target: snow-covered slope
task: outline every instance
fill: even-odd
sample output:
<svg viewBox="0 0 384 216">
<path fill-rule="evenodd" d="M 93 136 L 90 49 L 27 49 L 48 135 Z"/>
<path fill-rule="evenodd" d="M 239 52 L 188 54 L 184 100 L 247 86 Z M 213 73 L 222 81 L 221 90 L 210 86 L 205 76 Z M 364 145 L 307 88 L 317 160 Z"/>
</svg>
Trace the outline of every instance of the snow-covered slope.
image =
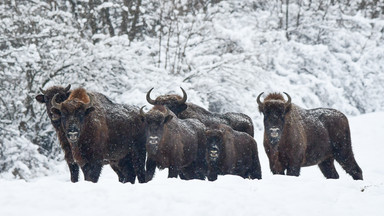
<svg viewBox="0 0 384 216">
<path fill-rule="evenodd" d="M 299 216 L 304 215 L 328 215 L 371 216 L 382 215 L 384 211 L 384 175 L 383 162 L 384 148 L 383 144 L 384 136 L 384 112 L 377 112 L 350 118 L 353 147 L 356 159 L 363 170 L 364 181 L 355 181 L 338 166 L 336 167 L 340 175 L 340 180 L 326 180 L 317 167 L 308 167 L 303 169 L 300 177 L 279 176 L 269 173 L 268 162 L 262 144 L 262 132 L 257 130 L 256 135 L 263 174 L 263 180 L 245 180 L 236 176 L 219 176 L 218 180 L 214 182 L 196 180 L 188 181 L 183 181 L 179 179 L 167 179 L 167 170 L 158 171 L 153 181 L 146 184 L 122 184 L 117 181 L 117 177 L 109 167 L 105 167 L 99 182 L 95 184 L 82 180 L 74 185 L 69 180 L 69 174 L 64 162 L 59 164 L 59 173 L 46 177 L 37 178 L 30 182 L 26 182 L 22 180 L 0 180 L 0 215 L 12 216 L 19 215 L 59 216 L 64 215 L 91 215 L 95 216 L 114 215 L 221 215 L 266 215 L 270 216 L 291 215 Z"/>
</svg>

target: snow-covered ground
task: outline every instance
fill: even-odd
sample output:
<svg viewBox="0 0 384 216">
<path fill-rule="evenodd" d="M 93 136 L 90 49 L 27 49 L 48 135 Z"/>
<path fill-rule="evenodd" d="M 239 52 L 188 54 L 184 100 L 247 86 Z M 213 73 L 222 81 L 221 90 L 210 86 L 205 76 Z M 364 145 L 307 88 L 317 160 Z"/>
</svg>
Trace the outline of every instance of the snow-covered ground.
<svg viewBox="0 0 384 216">
<path fill-rule="evenodd" d="M 383 163 L 384 148 L 383 144 L 384 136 L 384 112 L 366 114 L 350 118 L 353 146 L 356 159 L 363 171 L 364 181 L 355 181 L 338 166 L 336 166 L 341 178 L 337 180 L 326 180 L 317 167 L 302 168 L 301 177 L 274 176 L 269 172 L 268 163 L 262 144 L 262 132 L 257 131 L 256 135 L 263 172 L 263 180 L 247 180 L 234 176 L 219 176 L 218 180 L 214 182 L 196 180 L 190 181 L 183 181 L 179 179 L 166 179 L 167 171 L 158 171 L 154 180 L 146 184 L 122 184 L 117 181 L 117 177 L 109 167 L 105 167 L 98 183 L 94 184 L 81 179 L 79 183 L 74 184 L 69 181 L 69 176 L 65 163 L 59 164 L 61 172 L 51 176 L 38 178 L 28 182 L 21 180 L 0 180 L 0 215 L 4 216 L 21 215 L 57 216 L 64 215 L 151 215 L 248 215 L 298 215 L 327 215 L 370 216 L 383 215 L 384 209 L 384 174 Z"/>
</svg>

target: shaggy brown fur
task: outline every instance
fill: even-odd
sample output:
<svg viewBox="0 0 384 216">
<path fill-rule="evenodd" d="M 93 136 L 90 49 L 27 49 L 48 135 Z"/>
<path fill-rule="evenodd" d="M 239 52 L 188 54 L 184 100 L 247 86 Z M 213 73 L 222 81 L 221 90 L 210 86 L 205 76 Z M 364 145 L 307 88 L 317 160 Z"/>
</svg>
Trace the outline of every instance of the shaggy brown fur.
<svg viewBox="0 0 384 216">
<path fill-rule="evenodd" d="M 69 96 L 71 92 L 70 89 L 71 85 L 69 85 L 65 88 L 61 86 L 54 86 L 49 88 L 45 90 L 41 89 L 42 93 L 35 97 L 38 102 L 45 104 L 47 113 L 56 132 L 58 137 L 59 141 L 61 147 L 64 152 L 64 156 L 70 171 L 70 177 L 72 182 L 77 182 L 79 174 L 79 166 L 75 163 L 73 158 L 72 153 L 69 142 L 67 140 L 65 135 L 65 131 L 60 127 L 60 115 L 51 112 L 51 106 L 52 108 L 51 102 L 53 97 L 57 94 L 56 101 L 58 103 L 65 101 Z"/>
<path fill-rule="evenodd" d="M 156 166 L 161 169 L 168 168 L 169 170 L 169 178 L 180 176 L 181 179 L 205 179 L 206 166 L 204 156 L 206 139 L 204 133 L 205 127 L 202 123 L 195 119 L 179 119 L 170 111 L 165 106 L 159 105 L 155 105 L 148 113 L 140 112 L 146 125 L 146 135 L 147 139 L 146 143 L 146 147 L 148 155 L 147 164 L 147 171 L 150 179 L 153 176 Z"/>
<path fill-rule="evenodd" d="M 61 127 L 65 130 L 66 137 L 70 144 L 75 161 L 81 168 L 87 181 L 97 182 L 102 168 L 105 162 L 110 163 L 115 172 L 118 174 L 120 182 L 135 182 L 136 174 L 140 182 L 145 182 L 145 173 L 144 169 L 145 161 L 145 144 L 144 127 L 140 117 L 138 108 L 117 104 L 115 104 L 102 94 L 94 92 L 87 92 L 83 87 L 72 91 L 68 99 L 60 104 L 54 104 L 52 109 L 61 114 Z"/>
<path fill-rule="evenodd" d="M 73 91 L 70 95 L 68 99 L 69 100 L 74 100 L 78 102 L 85 103 L 83 104 L 88 104 L 90 101 L 90 99 L 85 89 L 83 88 L 80 88 L 76 89 L 76 91 Z"/>
<path fill-rule="evenodd" d="M 218 174 L 224 175 L 227 174 L 238 175 L 244 178 L 256 179 L 261 179 L 261 168 L 259 160 L 256 141 L 249 135 L 247 133 L 236 131 L 227 125 L 223 124 L 215 125 L 206 131 L 207 139 L 207 147 L 206 158 L 208 165 L 208 180 L 212 181 L 216 180 Z"/>
<path fill-rule="evenodd" d="M 260 112 L 264 114 L 264 147 L 269 159 L 270 167 L 273 174 L 285 174 L 290 175 L 299 176 L 301 167 L 306 166 L 318 165 L 320 169 L 326 178 L 340 178 L 334 166 L 334 159 L 356 180 L 363 179 L 362 171 L 355 160 L 352 150 L 349 125 L 346 116 L 337 110 L 324 108 L 312 109 L 304 109 L 290 102 L 290 98 L 288 94 L 289 100 L 285 101 L 282 95 L 277 93 L 269 94 L 263 102 L 260 101 L 261 92 L 257 100 Z"/>
<path fill-rule="evenodd" d="M 238 113 L 230 112 L 222 114 L 220 113 L 214 113 L 210 112 L 199 106 L 192 103 L 187 103 L 182 101 L 186 101 L 187 95 L 183 89 L 181 88 L 183 92 L 183 97 L 174 94 L 158 96 L 155 100 L 150 99 L 150 94 L 153 88 L 147 92 L 147 100 L 150 104 L 155 105 L 164 105 L 168 107 L 171 111 L 175 113 L 178 118 L 183 119 L 195 118 L 202 122 L 205 126 L 209 127 L 210 125 L 219 124 L 227 124 L 235 130 L 245 132 L 254 137 L 254 128 L 253 123 L 250 117 L 242 113 Z"/>
<path fill-rule="evenodd" d="M 268 94 L 266 98 L 265 97 L 264 101 L 279 100 L 284 102 L 286 101 L 281 93 L 273 92 L 275 93 L 272 93 Z"/>
</svg>

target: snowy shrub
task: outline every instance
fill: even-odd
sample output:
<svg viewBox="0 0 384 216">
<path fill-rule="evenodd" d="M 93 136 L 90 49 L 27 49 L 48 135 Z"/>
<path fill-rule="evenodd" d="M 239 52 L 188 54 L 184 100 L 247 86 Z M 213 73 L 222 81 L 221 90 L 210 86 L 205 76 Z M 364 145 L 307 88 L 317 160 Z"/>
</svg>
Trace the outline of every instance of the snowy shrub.
<svg viewBox="0 0 384 216">
<path fill-rule="evenodd" d="M 38 151 L 38 146 L 34 144 L 28 139 L 20 135 L 18 130 L 7 128 L 9 129 L 3 129 L 0 135 L 3 137 L 0 141 L 0 162 L 1 160 L 0 169 L 1 173 L 0 176 L 7 179 L 19 179 L 28 180 L 37 177 L 46 175 L 52 171 L 48 171 L 52 168 L 52 161 L 50 162 L 47 157 L 46 157 Z"/>
<path fill-rule="evenodd" d="M 257 131 L 262 130 L 262 117 L 257 110 L 256 97 L 262 92 L 284 91 L 290 94 L 294 103 L 306 108 L 331 107 L 351 115 L 384 110 L 384 74 L 384 7 L 382 1 L 347 0 L 323 1 L 298 0 L 290 1 L 242 0 L 203 1 L 185 0 L 168 0 L 52 1 L 3 1 L 0 5 L 0 111 L 1 174 L 28 179 L 54 169 L 47 161 L 63 160 L 62 154 L 55 133 L 45 112 L 45 107 L 34 100 L 41 86 L 44 90 L 51 86 L 72 84 L 73 88 L 83 86 L 92 91 L 99 91 L 109 96 L 113 101 L 141 106 L 146 105 L 145 93 L 154 86 L 153 97 L 169 93 L 181 93 L 179 86 L 183 87 L 188 95 L 188 101 L 215 112 L 243 112 L 253 119 Z M 29 154 L 23 154 L 22 148 L 28 149 Z"/>
</svg>

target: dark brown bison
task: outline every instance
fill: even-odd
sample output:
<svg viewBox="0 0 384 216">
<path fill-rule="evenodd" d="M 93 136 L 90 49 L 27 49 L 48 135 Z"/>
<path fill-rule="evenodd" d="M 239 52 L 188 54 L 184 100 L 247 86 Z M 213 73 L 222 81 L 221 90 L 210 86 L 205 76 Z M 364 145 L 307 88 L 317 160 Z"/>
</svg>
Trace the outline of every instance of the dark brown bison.
<svg viewBox="0 0 384 216">
<path fill-rule="evenodd" d="M 156 166 L 161 169 L 168 168 L 169 172 L 168 178 L 173 178 L 178 176 L 182 179 L 205 179 L 206 169 L 205 156 L 205 145 L 206 141 L 205 134 L 205 127 L 201 122 L 196 119 L 180 119 L 175 116 L 173 112 L 169 111 L 165 106 L 160 105 L 156 105 L 145 114 L 142 107 L 140 112 L 146 125 L 146 134 L 147 166 L 147 171 L 149 174 L 148 182 L 152 177 L 155 171 Z"/>
<path fill-rule="evenodd" d="M 52 100 L 52 112 L 60 115 L 61 126 L 71 147 L 73 157 L 75 161 L 81 168 L 87 181 L 97 182 L 103 165 L 106 163 L 110 163 L 115 172 L 118 174 L 120 182 L 129 182 L 134 183 L 137 175 L 139 182 L 145 182 L 145 142 L 144 125 L 141 120 L 140 114 L 138 108 L 114 103 L 102 94 L 94 92 L 87 92 L 84 88 L 79 88 L 72 91 L 68 99 L 61 103 L 55 102 L 56 94 Z"/>
<path fill-rule="evenodd" d="M 269 159 L 270 167 L 273 174 L 285 174 L 285 169 L 287 175 L 299 176 L 301 167 L 307 166 L 318 165 L 323 174 L 327 178 L 337 179 L 339 176 L 334 166 L 334 159 L 356 180 L 363 180 L 362 171 L 356 162 L 352 150 L 350 132 L 348 121 L 345 115 L 337 110 L 324 108 L 310 109 L 308 110 L 291 103 L 291 97 L 285 93 L 289 100 L 286 101 L 281 93 L 273 93 L 268 95 L 262 103 L 260 100 L 262 93 L 257 98 L 257 102 L 259 107 L 259 111 L 263 113 L 264 117 L 264 144 L 265 150 Z"/>
<path fill-rule="evenodd" d="M 56 114 L 51 112 L 51 106 L 52 108 L 51 102 L 53 97 L 57 94 L 56 99 L 56 103 L 60 103 L 64 101 L 69 97 L 70 93 L 70 89 L 71 85 L 66 86 L 68 87 L 54 86 L 44 90 L 40 88 L 41 93 L 35 97 L 38 102 L 45 104 L 47 113 L 56 132 L 62 149 L 63 149 L 65 158 L 70 171 L 71 181 L 76 182 L 78 181 L 79 171 L 79 166 L 74 162 L 70 145 L 66 138 L 65 132 L 60 126 L 60 116 Z"/>
<path fill-rule="evenodd" d="M 212 181 L 216 180 L 218 174 L 223 175 L 229 174 L 238 175 L 244 178 L 257 179 L 261 179 L 261 168 L 259 160 L 256 141 L 247 133 L 236 131 L 227 125 L 223 124 L 212 126 L 212 127 L 207 130 L 206 129 L 207 143 L 206 159 L 208 164 L 208 172 L 207 174 L 208 180 Z"/>
<path fill-rule="evenodd" d="M 187 95 L 182 87 L 183 97 L 174 94 L 168 95 L 158 96 L 155 100 L 151 99 L 150 94 L 153 88 L 147 92 L 146 98 L 149 103 L 153 105 L 164 105 L 168 107 L 171 111 L 175 113 L 178 118 L 183 119 L 193 118 L 197 119 L 201 122 L 208 127 L 215 124 L 226 124 L 230 126 L 235 130 L 245 132 L 254 137 L 254 127 L 251 118 L 245 114 L 239 113 L 230 112 L 222 114 L 218 113 L 212 113 L 201 107 L 192 103 L 186 103 Z"/>
</svg>

